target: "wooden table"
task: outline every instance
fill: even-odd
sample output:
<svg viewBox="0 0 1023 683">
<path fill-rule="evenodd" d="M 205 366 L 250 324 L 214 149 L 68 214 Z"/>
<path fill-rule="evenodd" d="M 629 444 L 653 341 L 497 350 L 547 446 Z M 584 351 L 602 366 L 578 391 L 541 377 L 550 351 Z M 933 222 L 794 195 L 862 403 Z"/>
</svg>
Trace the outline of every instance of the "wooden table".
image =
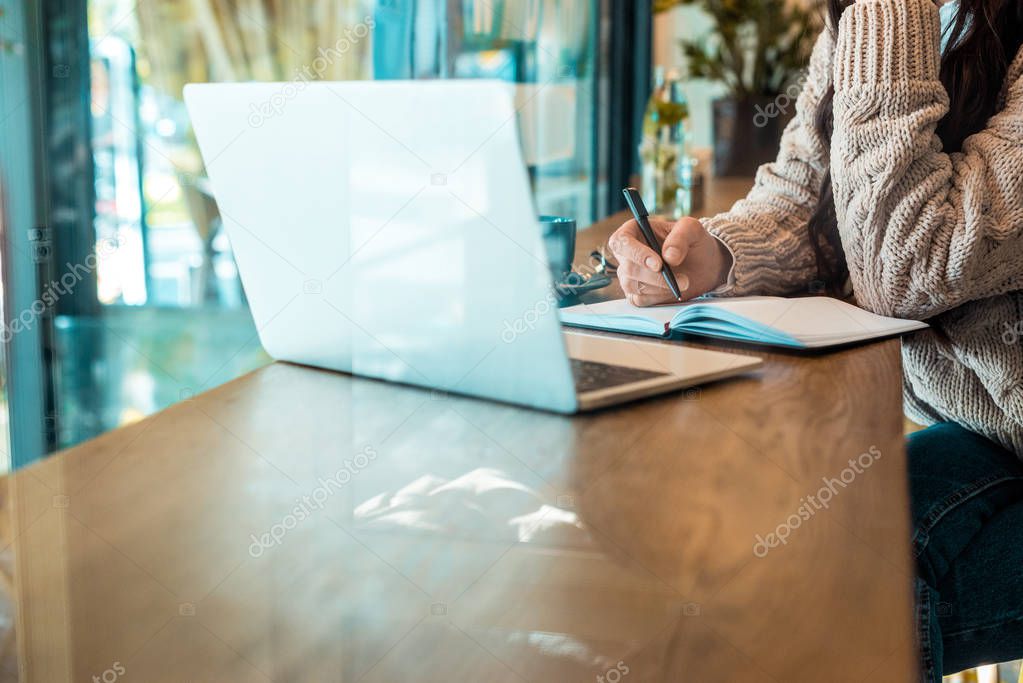
<svg viewBox="0 0 1023 683">
<path fill-rule="evenodd" d="M 767 364 L 753 375 L 592 415 L 569 418 L 283 364 L 269 366 L 3 479 L 6 592 L 1 596 L 8 636 L 0 668 L 5 680 L 40 681 L 384 681 L 685 681 L 741 683 L 811 681 L 909 681 L 915 679 L 907 500 L 902 441 L 899 343 L 886 341 L 827 355 L 766 354 Z M 581 254 L 606 237 L 616 218 L 581 235 Z M 811 508 L 808 495 L 829 498 L 827 507 Z M 779 530 L 786 543 L 756 545 Z"/>
</svg>

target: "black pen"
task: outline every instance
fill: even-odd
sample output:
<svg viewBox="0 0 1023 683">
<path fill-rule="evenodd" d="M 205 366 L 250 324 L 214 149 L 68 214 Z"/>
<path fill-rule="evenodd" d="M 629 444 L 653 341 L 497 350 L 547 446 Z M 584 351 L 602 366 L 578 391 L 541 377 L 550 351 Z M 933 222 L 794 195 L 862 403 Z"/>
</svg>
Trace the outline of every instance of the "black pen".
<svg viewBox="0 0 1023 683">
<path fill-rule="evenodd" d="M 647 210 L 637 189 L 632 187 L 623 188 L 623 193 L 633 215 L 648 246 L 656 252 L 661 259 L 662 263 L 661 273 L 673 295 L 680 301 L 682 300 L 681 292 L 671 269 L 661 254 L 661 247 L 649 223 Z"/>
</svg>

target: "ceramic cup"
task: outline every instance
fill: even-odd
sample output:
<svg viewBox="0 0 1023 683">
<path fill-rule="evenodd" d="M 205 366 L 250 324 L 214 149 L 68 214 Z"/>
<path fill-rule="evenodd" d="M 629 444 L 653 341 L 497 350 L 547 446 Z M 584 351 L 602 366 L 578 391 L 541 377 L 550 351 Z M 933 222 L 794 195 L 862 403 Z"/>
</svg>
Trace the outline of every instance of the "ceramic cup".
<svg viewBox="0 0 1023 683">
<path fill-rule="evenodd" d="M 574 257 L 576 237 L 576 221 L 571 218 L 545 215 L 538 218 L 541 228 L 551 272 L 556 283 L 562 282 L 567 274 L 571 272 Z"/>
</svg>

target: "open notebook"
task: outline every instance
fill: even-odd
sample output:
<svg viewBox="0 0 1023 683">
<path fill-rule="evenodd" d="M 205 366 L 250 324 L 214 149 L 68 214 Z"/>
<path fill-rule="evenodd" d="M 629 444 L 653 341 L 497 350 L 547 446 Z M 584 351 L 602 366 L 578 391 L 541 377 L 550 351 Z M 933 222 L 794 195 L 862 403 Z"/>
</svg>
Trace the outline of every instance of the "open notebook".
<svg viewBox="0 0 1023 683">
<path fill-rule="evenodd" d="M 672 331 L 753 343 L 798 348 L 821 348 L 899 334 L 928 327 L 925 323 L 879 316 L 839 300 L 826 297 L 789 298 L 771 297 L 738 297 L 740 298 L 698 299 L 684 304 L 646 308 L 634 307 L 623 299 L 588 305 L 584 304 L 561 309 L 560 316 L 565 325 L 654 336 L 669 336 Z"/>
</svg>

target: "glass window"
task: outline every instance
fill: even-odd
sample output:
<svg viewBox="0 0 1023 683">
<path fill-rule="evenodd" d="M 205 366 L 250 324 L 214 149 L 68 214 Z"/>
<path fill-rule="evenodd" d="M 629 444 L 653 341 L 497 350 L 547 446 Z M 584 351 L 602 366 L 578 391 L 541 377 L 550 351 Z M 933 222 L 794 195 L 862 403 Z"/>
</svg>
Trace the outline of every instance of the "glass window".
<svg viewBox="0 0 1023 683">
<path fill-rule="evenodd" d="M 453 2 L 327 0 L 224 2 L 217 0 L 85 0 L 88 18 L 90 112 L 94 195 L 95 289 L 71 294 L 96 300 L 65 309 L 56 320 L 58 446 L 66 446 L 141 417 L 270 361 L 260 346 L 183 103 L 182 88 L 187 82 L 282 81 L 332 80 L 418 78 L 498 78 L 515 84 L 521 135 L 539 212 L 574 217 L 581 226 L 593 221 L 603 171 L 597 145 L 600 4 L 591 0 L 464 0 Z"/>
</svg>

